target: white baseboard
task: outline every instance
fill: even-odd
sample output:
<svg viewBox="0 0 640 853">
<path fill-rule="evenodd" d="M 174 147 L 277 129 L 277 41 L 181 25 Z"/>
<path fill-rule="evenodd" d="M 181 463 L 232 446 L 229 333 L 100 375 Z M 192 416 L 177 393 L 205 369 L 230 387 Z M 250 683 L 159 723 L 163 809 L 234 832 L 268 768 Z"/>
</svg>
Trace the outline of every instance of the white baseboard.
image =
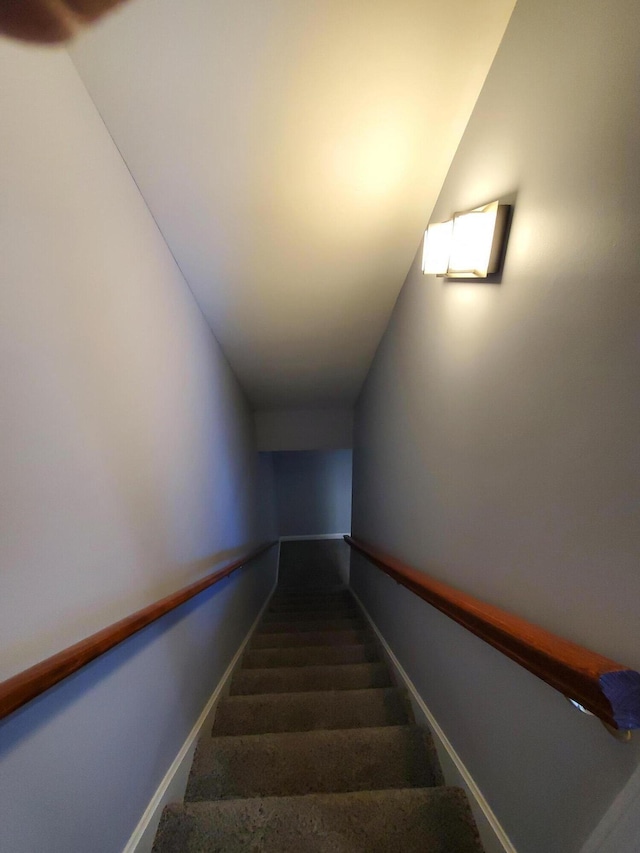
<svg viewBox="0 0 640 853">
<path fill-rule="evenodd" d="M 486 853 L 517 853 L 514 847 L 473 778 L 420 695 L 415 686 L 391 649 L 356 593 L 351 590 L 383 648 L 388 662 L 394 673 L 398 682 L 407 688 L 416 720 L 419 724 L 424 725 L 431 731 L 442 769 L 446 784 L 462 787 L 466 791 L 484 848 Z"/>
<path fill-rule="evenodd" d="M 287 536 L 283 536 L 279 538 L 280 543 L 284 542 L 295 541 L 318 540 L 332 540 L 343 539 L 345 535 L 351 535 L 348 533 L 336 533 L 334 534 L 323 534 L 307 535 Z"/>
<path fill-rule="evenodd" d="M 212 726 L 217 703 L 223 694 L 224 690 L 240 660 L 245 648 L 268 606 L 277 585 L 277 579 L 258 615 L 224 673 L 188 736 L 157 789 L 125 847 L 122 853 L 151 853 L 159 820 L 166 804 L 183 800 L 197 742 L 202 730 L 210 722 Z"/>
</svg>

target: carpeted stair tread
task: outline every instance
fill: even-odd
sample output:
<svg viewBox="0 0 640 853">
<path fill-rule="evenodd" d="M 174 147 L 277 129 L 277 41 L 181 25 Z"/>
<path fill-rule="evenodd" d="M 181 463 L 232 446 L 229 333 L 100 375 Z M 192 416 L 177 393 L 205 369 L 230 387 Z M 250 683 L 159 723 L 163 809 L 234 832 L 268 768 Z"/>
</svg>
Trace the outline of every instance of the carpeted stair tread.
<svg viewBox="0 0 640 853">
<path fill-rule="evenodd" d="M 392 681 L 387 667 L 383 662 L 350 665 L 293 667 L 255 669 L 239 669 L 233 677 L 230 689 L 230 695 L 248 695 L 264 693 L 280 693 L 333 690 L 352 690 L 392 686 Z"/>
<path fill-rule="evenodd" d="M 315 631 L 309 631 L 294 633 L 280 633 L 276 632 L 260 634 L 255 634 L 249 646 L 250 649 L 257 649 L 287 647 L 355 645 L 373 641 L 373 636 L 368 628 L 362 627 L 357 629 Z"/>
<path fill-rule="evenodd" d="M 379 647 L 374 643 L 332 646 L 328 645 L 283 648 L 249 649 L 243 657 L 243 667 L 250 668 L 308 666 L 349 664 L 380 661 Z"/>
<path fill-rule="evenodd" d="M 354 600 L 352 592 L 342 584 L 333 586 L 329 585 L 304 586 L 302 585 L 279 585 L 276 592 L 271 600 L 278 602 L 321 600 L 333 600 L 343 599 Z"/>
<path fill-rule="evenodd" d="M 183 804 L 165 807 L 153 849 L 154 853 L 483 853 L 465 794 L 460 788 L 446 788 L 430 732 L 414 724 L 406 690 L 397 688 L 374 635 L 349 589 L 342 583 L 338 564 L 328 548 L 326 558 L 301 543 L 282 543 L 279 567 L 280 584 L 231 681 L 229 693 L 218 701 L 213 731 L 199 739 Z M 309 562 L 300 558 L 310 552 Z"/>
<path fill-rule="evenodd" d="M 257 635 L 268 633 L 291 633 L 317 631 L 330 631 L 351 630 L 363 628 L 366 622 L 361 618 L 352 618 L 348 619 L 334 619 L 306 620 L 298 622 L 273 622 L 263 623 L 258 627 Z"/>
<path fill-rule="evenodd" d="M 220 736 L 269 733 L 274 732 L 303 732 L 322 729 L 345 729 L 402 725 L 411 721 L 410 707 L 405 692 L 395 687 L 358 690 L 264 694 L 226 697 L 220 700 L 216 712 L 212 735 Z"/>
<path fill-rule="evenodd" d="M 360 616 L 360 612 L 354 604 L 349 605 L 345 603 L 340 605 L 330 605 L 322 607 L 295 609 L 277 609 L 270 608 L 264 615 L 263 623 L 274 621 L 303 621 L 309 619 L 317 619 L 354 618 Z"/>
<path fill-rule="evenodd" d="M 186 795 L 187 800 L 244 798 L 260 796 L 281 796 L 394 788 L 431 786 L 441 783 L 441 776 L 429 735 L 417 726 L 388 726 L 377 728 L 278 733 L 201 739 L 195 755 Z"/>
<path fill-rule="evenodd" d="M 153 853 L 273 853 L 413 853 L 483 853 L 464 792 L 458 788 L 419 788 L 338 794 L 316 794 L 303 797 L 273 797 L 210 803 L 193 803 L 168 807 L 163 815 Z"/>
<path fill-rule="evenodd" d="M 303 584 L 289 584 L 281 587 L 276 600 L 283 600 L 321 598 L 334 598 L 338 596 L 351 594 L 345 588 L 343 583 L 337 583 L 333 584 L 319 584 L 315 585 Z"/>
<path fill-rule="evenodd" d="M 269 607 L 269 612 L 302 612 L 322 610 L 327 611 L 333 611 L 337 609 L 350 609 L 357 606 L 352 596 L 338 596 L 333 598 L 311 597 L 299 597 L 291 599 L 272 598 Z"/>
</svg>

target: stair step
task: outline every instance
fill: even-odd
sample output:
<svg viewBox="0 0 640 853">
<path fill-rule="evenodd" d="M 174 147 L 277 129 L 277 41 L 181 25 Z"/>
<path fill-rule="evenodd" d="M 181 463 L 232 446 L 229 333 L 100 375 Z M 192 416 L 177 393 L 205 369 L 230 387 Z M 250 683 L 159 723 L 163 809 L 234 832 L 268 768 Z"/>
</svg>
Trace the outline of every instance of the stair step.
<svg viewBox="0 0 640 853">
<path fill-rule="evenodd" d="M 299 596 L 291 598 L 279 598 L 273 597 L 270 602 L 269 609 L 285 611 L 297 608 L 301 610 L 314 609 L 332 609 L 338 607 L 352 607 L 357 606 L 355 600 L 351 594 L 341 594 L 336 596 Z"/>
<path fill-rule="evenodd" d="M 281 732 L 301 732 L 323 729 L 345 729 L 404 725 L 410 721 L 410 708 L 405 692 L 394 687 L 359 690 L 283 693 L 231 696 L 221 699 L 217 707 L 212 735 L 219 736 L 255 734 Z"/>
<path fill-rule="evenodd" d="M 279 587 L 275 597 L 279 600 L 323 598 L 333 598 L 341 596 L 351 596 L 350 591 L 345 587 L 343 583 L 323 583 L 312 584 L 306 583 L 287 584 Z"/>
<path fill-rule="evenodd" d="M 267 734 L 236 737 L 202 738 L 198 744 L 185 796 L 186 800 L 215 800 L 267 796 L 280 796 L 432 786 L 441 783 L 441 775 L 430 736 L 417 726 L 386 727 L 376 728 Z"/>
<path fill-rule="evenodd" d="M 263 624 L 271 622 L 303 622 L 307 620 L 328 620 L 361 618 L 360 613 L 356 607 L 339 606 L 334 608 L 311 608 L 291 610 L 270 610 L 264 615 Z"/>
<path fill-rule="evenodd" d="M 280 693 L 333 690 L 353 690 L 393 686 L 387 666 L 383 663 L 365 663 L 351 665 L 295 667 L 256 669 L 240 669 L 233 677 L 230 690 L 230 695 L 253 695 L 263 693 Z"/>
<path fill-rule="evenodd" d="M 287 606 L 293 604 L 299 604 L 305 606 L 310 605 L 315 606 L 319 603 L 327 603 L 331 606 L 339 602 L 354 602 L 354 596 L 348 591 L 344 590 L 335 592 L 321 591 L 315 593 L 302 590 L 295 592 L 281 590 L 274 595 L 271 600 L 271 605 L 280 605 Z"/>
<path fill-rule="evenodd" d="M 292 601 L 315 600 L 323 598 L 328 599 L 332 599 L 345 593 L 342 585 L 334 587 L 320 587 L 314 588 L 302 586 L 288 588 L 286 593 L 283 598 L 278 600 Z"/>
<path fill-rule="evenodd" d="M 365 623 L 361 618 L 349 619 L 341 619 L 312 620 L 311 619 L 298 622 L 272 622 L 262 623 L 259 627 L 258 633 L 289 633 L 313 631 L 348 630 L 358 629 L 363 627 Z"/>
<path fill-rule="evenodd" d="M 362 644 L 373 639 L 370 630 L 360 629 L 362 630 L 341 630 L 315 631 L 296 633 L 274 633 L 255 634 L 250 644 L 250 649 L 309 646 L 322 646 L 326 645 L 333 646 Z"/>
<path fill-rule="evenodd" d="M 314 646 L 270 648 L 252 648 L 244 653 L 242 668 L 288 667 L 351 664 L 380 661 L 379 649 L 375 643 L 360 644 L 332 646 L 328 645 Z"/>
<path fill-rule="evenodd" d="M 314 794 L 303 797 L 273 797 L 221 802 L 206 802 L 170 805 L 163 813 L 153 853 L 256 853 L 301 853 L 420 853 L 483 853 L 465 793 L 459 788 L 416 788 L 410 789 L 358 792 L 342 794 Z"/>
</svg>

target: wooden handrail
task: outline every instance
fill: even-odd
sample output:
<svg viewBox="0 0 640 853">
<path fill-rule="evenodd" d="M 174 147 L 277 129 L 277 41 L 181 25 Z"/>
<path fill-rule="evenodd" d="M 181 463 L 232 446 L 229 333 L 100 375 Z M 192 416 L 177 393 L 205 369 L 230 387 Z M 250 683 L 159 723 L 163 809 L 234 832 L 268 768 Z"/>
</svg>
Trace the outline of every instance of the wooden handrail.
<svg viewBox="0 0 640 853">
<path fill-rule="evenodd" d="M 439 581 L 360 540 L 344 536 L 350 546 L 399 583 L 565 695 L 599 718 L 610 727 L 623 731 L 640 728 L 640 673 L 560 637 L 501 609 L 477 599 Z"/>
<path fill-rule="evenodd" d="M 0 719 L 4 718 L 98 657 L 195 596 L 228 576 L 251 560 L 259 556 L 277 543 L 273 541 L 262 545 L 234 562 L 124 618 L 35 665 L 0 683 Z"/>
</svg>

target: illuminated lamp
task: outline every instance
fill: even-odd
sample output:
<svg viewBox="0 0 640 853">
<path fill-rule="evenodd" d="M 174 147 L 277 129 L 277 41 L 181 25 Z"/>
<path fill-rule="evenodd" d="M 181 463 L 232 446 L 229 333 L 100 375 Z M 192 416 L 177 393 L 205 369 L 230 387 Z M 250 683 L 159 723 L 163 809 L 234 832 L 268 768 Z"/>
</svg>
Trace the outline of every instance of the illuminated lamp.
<svg viewBox="0 0 640 853">
<path fill-rule="evenodd" d="M 498 272 L 503 255 L 505 236 L 509 207 L 496 201 L 472 210 L 454 215 L 449 260 L 445 275 L 449 278 L 482 279 Z"/>
<path fill-rule="evenodd" d="M 444 276 L 448 271 L 453 225 L 453 219 L 446 222 L 430 224 L 425 232 L 423 248 L 422 269 L 423 273 Z"/>
</svg>

